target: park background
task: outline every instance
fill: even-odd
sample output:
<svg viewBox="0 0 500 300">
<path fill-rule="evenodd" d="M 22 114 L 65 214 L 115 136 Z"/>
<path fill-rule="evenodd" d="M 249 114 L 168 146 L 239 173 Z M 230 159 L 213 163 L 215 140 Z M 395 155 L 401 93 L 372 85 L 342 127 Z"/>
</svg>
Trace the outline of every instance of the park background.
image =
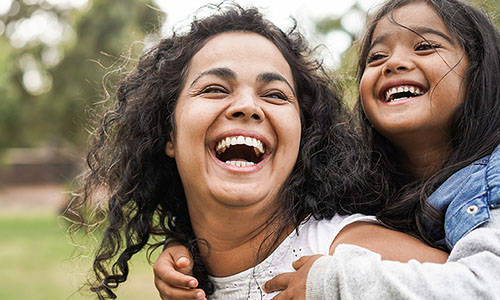
<svg viewBox="0 0 500 300">
<path fill-rule="evenodd" d="M 61 215 L 78 183 L 75 178 L 83 169 L 89 136 L 102 103 L 114 98 L 112 92 L 117 80 L 133 66 L 142 52 L 180 24 L 189 22 L 190 16 L 199 6 L 210 1 L 146 0 L 0 0 L 0 299 L 95 299 L 82 285 L 86 280 L 91 264 L 91 252 L 96 243 L 93 235 L 67 236 L 69 222 Z M 324 59 L 325 63 L 345 89 L 345 98 L 352 101 L 357 95 L 354 79 L 356 55 L 355 41 L 361 32 L 366 16 L 380 0 L 242 1 L 242 5 L 252 4 L 260 8 L 274 22 L 284 29 L 290 28 L 292 15 L 313 46 L 319 45 L 315 55 Z M 129 279 L 117 291 L 119 299 L 159 299 L 153 281 L 152 268 L 144 252 L 140 252 L 132 261 Z M 485 9 L 496 23 L 500 25 L 500 0 L 469 0 Z"/>
</svg>

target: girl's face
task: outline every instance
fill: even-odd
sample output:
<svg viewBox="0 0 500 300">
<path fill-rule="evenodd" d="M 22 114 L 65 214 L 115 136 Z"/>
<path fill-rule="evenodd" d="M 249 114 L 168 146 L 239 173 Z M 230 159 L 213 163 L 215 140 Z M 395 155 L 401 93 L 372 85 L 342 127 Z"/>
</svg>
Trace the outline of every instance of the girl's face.
<svg viewBox="0 0 500 300">
<path fill-rule="evenodd" d="M 237 32 L 228 32 L 215 36 L 194 56 L 190 62 L 184 85 L 179 97 L 175 112 L 176 131 L 172 142 L 168 142 L 166 146 L 167 155 L 175 158 L 190 208 L 217 209 L 221 206 L 232 207 L 246 207 L 257 203 L 274 204 L 281 186 L 292 171 L 298 155 L 301 133 L 301 126 L 298 101 L 296 97 L 291 69 L 282 54 L 272 42 L 255 33 Z"/>
<path fill-rule="evenodd" d="M 375 28 L 365 69 L 360 82 L 360 91 L 363 108 L 367 117 L 375 129 L 395 144 L 405 147 L 408 143 L 408 137 L 411 137 L 411 143 L 425 143 L 431 141 L 438 141 L 447 143 L 450 139 L 450 124 L 451 118 L 456 109 L 464 100 L 464 86 L 467 61 L 461 46 L 449 32 L 442 20 L 432 8 L 423 2 L 406 5 L 393 11 L 394 22 L 387 17 L 382 18 Z"/>
</svg>

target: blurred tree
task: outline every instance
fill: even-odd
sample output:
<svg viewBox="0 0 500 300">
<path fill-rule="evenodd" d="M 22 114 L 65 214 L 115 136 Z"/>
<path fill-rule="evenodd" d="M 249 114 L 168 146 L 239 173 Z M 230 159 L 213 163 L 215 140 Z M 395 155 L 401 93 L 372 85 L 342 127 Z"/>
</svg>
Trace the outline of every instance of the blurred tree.
<svg viewBox="0 0 500 300">
<path fill-rule="evenodd" d="M 142 44 L 131 48 L 133 41 L 143 41 L 148 34 L 155 32 L 162 21 L 163 16 L 150 6 L 151 1 L 122 0 L 118 1 L 96 0 L 61 1 L 39 0 L 14 1 L 2 15 L 2 8 L 0 4 L 0 67 L 0 148 L 23 147 L 45 144 L 80 146 L 86 143 L 89 113 L 87 109 L 94 103 L 105 98 L 103 77 L 111 84 L 115 81 L 112 70 L 119 67 L 126 67 L 126 57 L 137 57 L 143 48 Z M 79 3 L 80 7 L 71 6 L 72 2 Z"/>
</svg>

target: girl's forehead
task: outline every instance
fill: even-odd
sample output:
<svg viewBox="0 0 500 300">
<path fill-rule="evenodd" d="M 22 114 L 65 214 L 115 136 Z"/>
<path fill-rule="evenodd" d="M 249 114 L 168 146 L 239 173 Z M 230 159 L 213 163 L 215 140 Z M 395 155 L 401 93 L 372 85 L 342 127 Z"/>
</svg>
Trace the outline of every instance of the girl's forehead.
<svg viewBox="0 0 500 300">
<path fill-rule="evenodd" d="M 433 8 L 424 2 L 419 2 L 415 3 L 409 3 L 390 12 L 382 18 L 380 20 L 375 27 L 373 33 L 374 38 L 379 35 L 402 30 L 408 31 L 409 29 L 418 33 L 421 31 L 425 31 L 429 28 L 442 32 L 449 36 L 450 35 L 446 26 L 443 20 Z"/>
</svg>

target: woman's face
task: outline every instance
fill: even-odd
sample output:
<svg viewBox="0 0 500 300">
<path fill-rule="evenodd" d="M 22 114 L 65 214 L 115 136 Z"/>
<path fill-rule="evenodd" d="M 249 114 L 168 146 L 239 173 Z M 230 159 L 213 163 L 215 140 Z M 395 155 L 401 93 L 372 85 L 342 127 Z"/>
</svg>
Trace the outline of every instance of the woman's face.
<svg viewBox="0 0 500 300">
<path fill-rule="evenodd" d="M 451 118 L 457 107 L 463 102 L 465 95 L 464 86 L 467 60 L 458 41 L 451 35 L 442 20 L 432 8 L 423 2 L 406 5 L 393 11 L 394 22 L 390 20 L 387 16 L 380 20 L 374 31 L 366 66 L 360 85 L 360 90 L 363 108 L 367 117 L 375 128 L 395 144 L 409 135 L 417 138 L 411 142 L 420 143 L 432 140 L 449 140 Z"/>
<path fill-rule="evenodd" d="M 282 185 L 291 172 L 298 155 L 301 133 L 301 126 L 298 101 L 295 90 L 291 69 L 283 56 L 275 45 L 267 39 L 255 33 L 239 32 L 230 32 L 216 35 L 191 59 L 185 81 L 175 111 L 176 131 L 171 142 L 166 144 L 166 155 L 175 158 L 188 203 L 209 209 L 218 205 L 237 207 L 244 207 L 264 203 L 264 207 L 274 202 Z"/>
</svg>

